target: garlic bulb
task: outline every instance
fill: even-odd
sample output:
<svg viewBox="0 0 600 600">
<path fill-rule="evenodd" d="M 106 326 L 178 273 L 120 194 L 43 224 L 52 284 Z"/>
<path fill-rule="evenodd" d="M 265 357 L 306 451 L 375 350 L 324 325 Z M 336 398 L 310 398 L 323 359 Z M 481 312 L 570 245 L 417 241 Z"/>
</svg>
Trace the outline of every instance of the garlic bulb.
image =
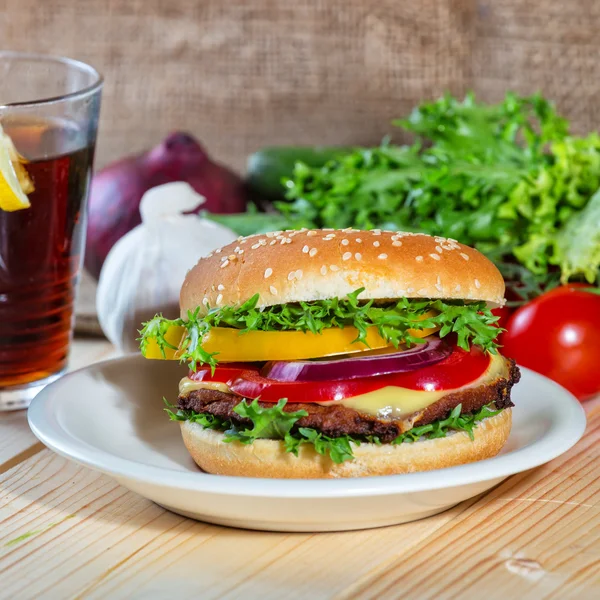
<svg viewBox="0 0 600 600">
<path fill-rule="evenodd" d="M 152 188 L 143 196 L 140 206 L 142 223 L 120 239 L 110 251 L 103 266 L 99 280 L 96 303 L 99 322 L 106 337 L 122 351 L 136 351 L 139 347 L 137 340 L 141 323 L 160 313 L 169 318 L 177 318 L 179 314 L 179 293 L 187 271 L 201 258 L 213 250 L 234 241 L 238 235 L 228 228 L 192 214 L 181 214 L 194 210 L 206 200 L 196 193 L 190 185 L 184 182 L 175 182 Z"/>
</svg>

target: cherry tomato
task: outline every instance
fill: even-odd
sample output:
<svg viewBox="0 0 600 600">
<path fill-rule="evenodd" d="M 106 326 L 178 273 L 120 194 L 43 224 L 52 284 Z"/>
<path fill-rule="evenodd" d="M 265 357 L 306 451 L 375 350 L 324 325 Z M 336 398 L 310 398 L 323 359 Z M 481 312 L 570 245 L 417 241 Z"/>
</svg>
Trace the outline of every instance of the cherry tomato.
<svg viewBox="0 0 600 600">
<path fill-rule="evenodd" d="M 581 400 L 588 398 L 600 392 L 600 296 L 582 290 L 583 284 L 571 284 L 553 289 L 518 309 L 509 320 L 506 331 L 500 337 L 503 354 L 514 359 L 520 364 L 549 377 L 565 387 Z"/>
<path fill-rule="evenodd" d="M 282 398 L 287 398 L 289 402 L 319 402 L 342 399 L 367 393 L 388 386 L 400 387 L 417 390 L 434 391 L 459 388 L 480 377 L 490 365 L 490 356 L 477 347 L 473 347 L 467 352 L 455 346 L 451 355 L 437 364 L 410 372 L 359 379 L 316 382 L 281 382 L 263 377 L 255 370 L 247 370 L 240 372 L 239 376 L 226 381 L 227 373 L 219 374 L 221 367 L 217 367 L 214 380 L 226 382 L 233 392 L 245 397 L 252 398 L 260 397 L 265 402 L 276 402 Z"/>
<path fill-rule="evenodd" d="M 500 328 L 505 329 L 509 319 L 512 313 L 512 311 L 508 306 L 504 306 L 499 308 L 495 308 L 491 311 L 493 315 L 499 317 L 499 319 L 496 324 Z"/>
</svg>

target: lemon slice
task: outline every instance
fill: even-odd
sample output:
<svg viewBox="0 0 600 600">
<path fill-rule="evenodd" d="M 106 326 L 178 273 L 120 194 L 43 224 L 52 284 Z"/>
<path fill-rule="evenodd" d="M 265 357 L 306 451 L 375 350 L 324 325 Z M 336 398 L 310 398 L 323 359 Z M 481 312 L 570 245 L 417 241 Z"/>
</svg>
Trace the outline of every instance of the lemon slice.
<svg viewBox="0 0 600 600">
<path fill-rule="evenodd" d="M 14 211 L 29 208 L 30 204 L 29 200 L 25 192 L 31 193 L 33 190 L 33 185 L 25 169 L 19 161 L 19 157 L 12 141 L 4 132 L 0 124 L 0 210 L 9 211 Z"/>
</svg>

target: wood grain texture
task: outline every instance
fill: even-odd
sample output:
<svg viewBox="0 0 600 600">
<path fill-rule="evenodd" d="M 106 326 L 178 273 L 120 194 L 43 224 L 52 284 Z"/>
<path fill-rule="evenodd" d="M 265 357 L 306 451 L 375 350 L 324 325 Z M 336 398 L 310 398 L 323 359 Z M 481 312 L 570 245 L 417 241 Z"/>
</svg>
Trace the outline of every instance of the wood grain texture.
<svg viewBox="0 0 600 600">
<path fill-rule="evenodd" d="M 235 530 L 195 522 L 173 514 L 128 491 L 111 480 L 43 450 L 0 477 L 0 598 L 72 597 L 77 598 L 261 598 L 356 598 L 481 598 L 484 589 L 486 598 L 594 598 L 600 596 L 600 470 L 599 463 L 600 407 L 596 406 L 590 415 L 588 430 L 583 440 L 567 454 L 541 468 L 511 478 L 490 493 L 426 520 L 388 528 L 331 534 L 280 534 Z"/>
<path fill-rule="evenodd" d="M 511 478 L 401 557 L 347 588 L 341 597 L 381 598 L 396 596 L 400 590 L 408 597 L 431 598 L 478 597 L 477 590 L 485 590 L 485 599 L 600 598 L 600 407 L 589 415 L 586 436 L 570 451 L 547 465 Z"/>
<path fill-rule="evenodd" d="M 348 582 L 403 553 L 464 511 L 469 502 L 430 519 L 391 528 L 323 535 L 262 533 L 231 529 L 195 522 L 173 514 L 128 491 L 109 478 L 86 469 L 44 450 L 1 477 L 0 486 L 0 598 L 40 598 L 51 593 L 52 597 L 119 598 L 161 598 L 167 595 L 179 598 L 214 598 L 239 596 L 268 598 L 295 597 L 327 598 L 344 588 Z"/>
<path fill-rule="evenodd" d="M 31 432 L 27 423 L 26 410 L 9 412 L 0 412 L 0 474 L 43 448 Z M 108 358 L 115 353 L 113 346 L 105 340 L 85 339 L 74 339 L 69 360 L 69 370 L 77 369 L 90 363 Z"/>
<path fill-rule="evenodd" d="M 27 423 L 25 411 L 15 411 L 11 412 L 0 412 L 0 473 L 15 465 L 12 459 L 26 452 L 28 449 L 36 444 L 37 440 L 30 430 Z"/>
</svg>

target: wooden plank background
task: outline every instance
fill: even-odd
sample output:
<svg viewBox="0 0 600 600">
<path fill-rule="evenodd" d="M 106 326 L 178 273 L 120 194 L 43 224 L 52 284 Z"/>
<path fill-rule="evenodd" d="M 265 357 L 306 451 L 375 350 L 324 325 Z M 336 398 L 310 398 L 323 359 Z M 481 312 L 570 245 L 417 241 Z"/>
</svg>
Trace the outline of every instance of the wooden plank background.
<svg viewBox="0 0 600 600">
<path fill-rule="evenodd" d="M 583 600 L 600 597 L 600 401 L 589 405 L 588 426 L 584 439 L 568 453 L 542 467 L 510 478 L 491 492 L 431 518 L 397 526 L 364 531 L 320 534 L 285 534 L 244 531 L 195 522 L 169 512 L 118 485 L 115 481 L 61 458 L 39 445 L 0 472 L 0 599 L 75 598 L 268 598 L 480 598 L 483 589 L 487 598 L 576 598 Z M 113 351 L 108 343 L 99 341 L 76 341 L 75 363 L 80 364 L 105 357 Z M 12 424 L 0 417 L 0 435 Z M 15 444 L 17 450 L 27 443 Z"/>
</svg>

